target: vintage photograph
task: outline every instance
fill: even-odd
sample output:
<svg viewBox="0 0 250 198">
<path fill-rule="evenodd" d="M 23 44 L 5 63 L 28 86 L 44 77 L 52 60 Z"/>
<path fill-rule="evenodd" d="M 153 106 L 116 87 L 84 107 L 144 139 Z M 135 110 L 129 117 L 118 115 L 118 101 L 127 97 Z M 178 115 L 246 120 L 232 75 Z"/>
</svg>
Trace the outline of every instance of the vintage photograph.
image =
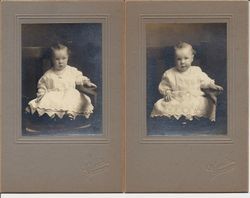
<svg viewBox="0 0 250 198">
<path fill-rule="evenodd" d="M 22 127 L 24 136 L 37 135 L 94 135 L 102 133 L 102 35 L 102 23 L 71 23 L 67 24 L 59 23 L 57 24 L 22 24 L 21 28 L 22 54 Z"/>
<path fill-rule="evenodd" d="M 219 135 L 226 134 L 227 128 L 227 27 L 226 23 L 147 23 L 146 28 L 147 78 L 147 131 L 148 135 Z"/>
</svg>

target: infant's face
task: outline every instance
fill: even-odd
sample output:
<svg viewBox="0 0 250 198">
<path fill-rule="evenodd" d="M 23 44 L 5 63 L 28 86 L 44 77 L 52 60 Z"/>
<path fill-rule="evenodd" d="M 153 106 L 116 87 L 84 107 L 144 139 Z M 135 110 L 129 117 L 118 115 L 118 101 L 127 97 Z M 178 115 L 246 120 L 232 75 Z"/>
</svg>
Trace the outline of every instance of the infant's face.
<svg viewBox="0 0 250 198">
<path fill-rule="evenodd" d="M 54 50 L 53 56 L 52 59 L 53 65 L 55 69 L 59 71 L 64 69 L 67 65 L 68 61 L 68 54 L 67 49 L 62 49 L 58 50 Z"/>
<path fill-rule="evenodd" d="M 192 49 L 190 49 L 186 47 L 186 48 L 177 49 L 175 53 L 176 59 L 176 67 L 178 71 L 183 72 L 187 71 L 191 65 L 192 64 L 194 55 L 193 54 L 191 50 Z"/>
</svg>

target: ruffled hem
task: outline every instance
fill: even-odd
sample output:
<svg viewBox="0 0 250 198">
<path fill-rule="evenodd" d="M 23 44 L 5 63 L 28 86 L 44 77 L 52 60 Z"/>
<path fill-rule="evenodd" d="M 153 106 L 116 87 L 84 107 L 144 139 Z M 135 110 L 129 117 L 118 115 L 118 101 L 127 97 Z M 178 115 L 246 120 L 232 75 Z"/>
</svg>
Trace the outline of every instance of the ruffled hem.
<svg viewBox="0 0 250 198">
<path fill-rule="evenodd" d="M 152 117 L 163 117 L 174 118 L 178 120 L 182 117 L 183 117 L 188 120 L 191 121 L 195 118 L 199 119 L 200 118 L 208 118 L 210 121 L 215 122 L 215 118 L 213 117 L 203 115 L 199 115 L 195 114 L 196 115 L 184 114 L 179 114 L 177 115 L 176 113 L 176 115 L 164 113 L 162 114 L 157 114 L 154 112 L 152 112 L 150 116 L 150 117 L 154 118 Z"/>
<path fill-rule="evenodd" d="M 42 108 L 29 106 L 29 107 L 26 108 L 26 112 L 33 114 L 36 112 L 37 112 L 39 116 L 44 116 L 42 115 L 46 114 L 51 118 L 55 118 L 53 117 L 57 116 L 61 119 L 66 115 L 70 115 L 72 119 L 74 119 L 78 116 L 83 116 L 88 119 L 93 112 L 93 105 L 91 109 L 90 107 L 89 110 L 82 112 L 77 112 L 65 110 L 46 109 Z"/>
<path fill-rule="evenodd" d="M 207 118 L 211 120 L 211 121 L 215 121 L 215 118 L 216 106 L 206 98 L 204 97 L 200 97 L 198 98 L 187 98 L 190 100 L 184 100 L 188 102 L 179 102 L 178 100 L 174 100 L 174 99 L 169 102 L 165 102 L 164 99 L 161 99 L 156 102 L 151 113 L 150 117 L 161 117 L 165 116 L 169 118 L 174 118 L 178 120 L 179 119 L 183 116 L 184 117 L 188 120 L 192 121 L 195 118 Z"/>
</svg>

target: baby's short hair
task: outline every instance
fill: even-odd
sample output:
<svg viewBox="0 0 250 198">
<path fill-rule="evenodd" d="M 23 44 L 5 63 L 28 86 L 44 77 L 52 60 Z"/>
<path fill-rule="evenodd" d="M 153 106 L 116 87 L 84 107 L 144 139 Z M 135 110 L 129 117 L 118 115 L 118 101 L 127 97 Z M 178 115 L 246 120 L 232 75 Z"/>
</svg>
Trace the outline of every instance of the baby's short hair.
<svg viewBox="0 0 250 198">
<path fill-rule="evenodd" d="M 50 53 L 51 59 L 53 55 L 55 50 L 59 50 L 66 49 L 66 50 L 69 56 L 71 52 L 70 52 L 69 48 L 65 45 L 61 43 L 57 43 L 53 45 L 50 47 Z"/>
<path fill-rule="evenodd" d="M 192 45 L 186 42 L 179 42 L 178 44 L 174 46 L 175 51 L 179 49 L 186 48 L 190 48 L 190 49 L 192 52 L 194 56 L 196 54 L 196 52 L 193 48 Z"/>
</svg>

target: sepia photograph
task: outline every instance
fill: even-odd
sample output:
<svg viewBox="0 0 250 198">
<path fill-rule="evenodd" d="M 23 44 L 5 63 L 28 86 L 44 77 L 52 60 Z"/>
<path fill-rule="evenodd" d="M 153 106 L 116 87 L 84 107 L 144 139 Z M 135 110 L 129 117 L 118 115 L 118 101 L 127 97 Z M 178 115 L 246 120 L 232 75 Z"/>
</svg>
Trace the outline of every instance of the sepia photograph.
<svg viewBox="0 0 250 198">
<path fill-rule="evenodd" d="M 102 23 L 54 23 L 49 24 L 22 24 L 21 28 L 22 58 L 22 136 L 47 135 L 59 136 L 64 135 L 94 135 L 102 133 L 102 35 Z"/>
<path fill-rule="evenodd" d="M 147 92 L 147 135 L 225 135 L 227 131 L 227 23 L 146 23 L 146 30 Z"/>
</svg>

